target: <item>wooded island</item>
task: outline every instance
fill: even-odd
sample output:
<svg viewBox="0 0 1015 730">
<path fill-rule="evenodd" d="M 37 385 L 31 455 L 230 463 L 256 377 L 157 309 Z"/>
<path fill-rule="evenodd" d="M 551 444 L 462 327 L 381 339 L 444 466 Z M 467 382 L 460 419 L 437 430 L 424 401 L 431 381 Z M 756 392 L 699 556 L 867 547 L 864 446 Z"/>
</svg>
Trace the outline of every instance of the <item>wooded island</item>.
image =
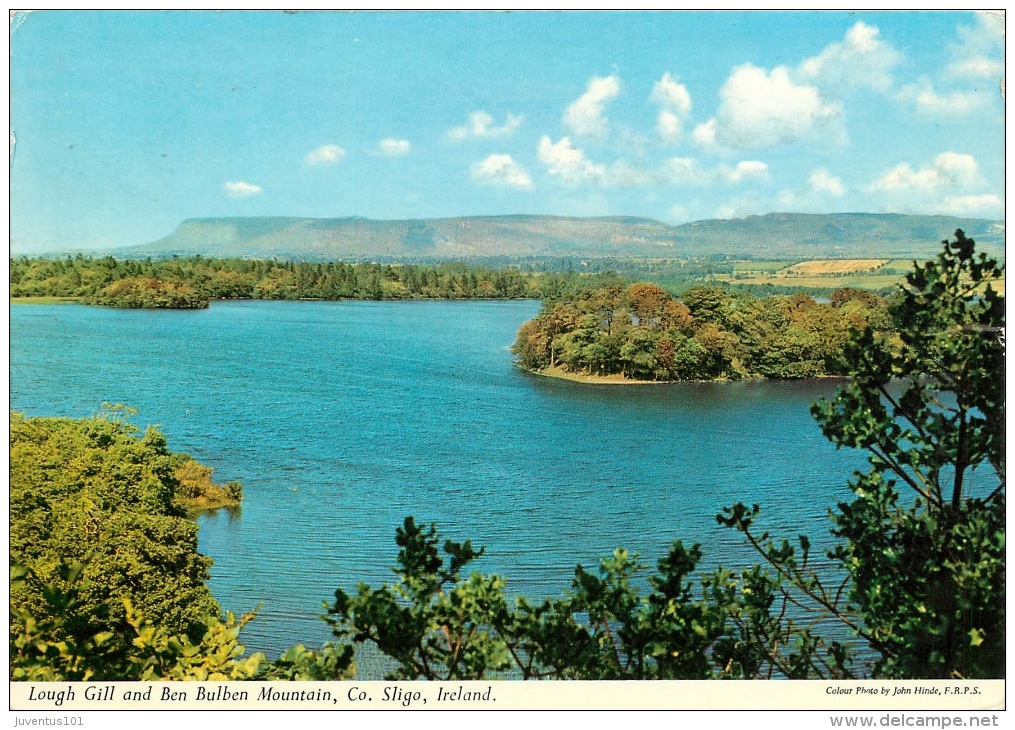
<svg viewBox="0 0 1015 730">
<path fill-rule="evenodd" d="M 892 329 L 888 298 L 855 289 L 837 289 L 826 304 L 804 294 L 759 298 L 710 286 L 694 286 L 677 298 L 659 286 L 641 282 L 626 287 L 608 286 L 565 300 L 546 302 L 539 316 L 520 327 L 514 349 L 521 367 L 540 374 L 609 380 L 672 381 L 767 378 L 803 378 L 846 374 L 841 355 L 852 330 L 861 331 L 868 327 L 884 333 Z"/>
</svg>

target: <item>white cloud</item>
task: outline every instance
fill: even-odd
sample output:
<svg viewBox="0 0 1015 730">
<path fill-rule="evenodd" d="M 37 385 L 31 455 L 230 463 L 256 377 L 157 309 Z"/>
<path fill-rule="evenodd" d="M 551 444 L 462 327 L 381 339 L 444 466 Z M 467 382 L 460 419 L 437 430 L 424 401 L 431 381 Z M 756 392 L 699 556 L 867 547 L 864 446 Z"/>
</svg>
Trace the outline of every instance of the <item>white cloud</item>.
<svg viewBox="0 0 1015 730">
<path fill-rule="evenodd" d="M 716 146 L 716 133 L 717 123 L 714 117 L 707 122 L 703 123 L 696 126 L 693 133 L 693 138 L 698 145 L 707 149 L 712 148 Z"/>
<path fill-rule="evenodd" d="M 547 167 L 547 172 L 552 176 L 569 183 L 578 184 L 589 182 L 606 183 L 606 171 L 604 166 L 593 163 L 586 158 L 583 152 L 572 145 L 568 137 L 562 137 L 556 144 L 552 143 L 549 137 L 544 135 L 540 140 L 537 151 L 537 159 Z"/>
<path fill-rule="evenodd" d="M 962 24 L 957 27 L 954 42 L 948 44 L 942 55 L 950 61 L 939 77 L 922 76 L 899 91 L 898 100 L 912 106 L 917 112 L 937 117 L 972 114 L 993 103 L 998 94 L 1003 97 L 1004 69 L 1004 13 L 986 11 L 977 13 L 973 24 Z"/>
<path fill-rule="evenodd" d="M 650 99 L 666 108 L 671 109 L 681 114 L 687 114 L 691 108 L 691 99 L 686 87 L 673 79 L 670 73 L 666 72 L 663 76 L 653 87 Z"/>
<path fill-rule="evenodd" d="M 670 144 L 676 143 L 681 138 L 681 121 L 677 113 L 664 109 L 658 113 L 656 129 L 658 135 L 663 142 Z"/>
<path fill-rule="evenodd" d="M 842 196 L 845 192 L 845 187 L 839 178 L 833 175 L 826 169 L 821 168 L 812 172 L 808 179 L 808 186 L 810 190 L 816 193 L 826 193 L 837 197 Z"/>
<path fill-rule="evenodd" d="M 345 150 L 337 145 L 329 144 L 320 146 L 306 155 L 304 161 L 310 165 L 326 165 L 338 163 L 346 156 Z"/>
<path fill-rule="evenodd" d="M 981 96 L 974 91 L 967 91 L 955 90 L 948 92 L 940 93 L 936 90 L 928 77 L 923 76 L 915 83 L 902 88 L 899 93 L 899 100 L 913 104 L 918 112 L 936 116 L 962 114 L 968 114 L 976 110 L 981 105 Z"/>
<path fill-rule="evenodd" d="M 879 28 L 859 21 L 850 28 L 841 42 L 832 43 L 823 49 L 821 53 L 804 61 L 797 70 L 797 76 L 800 81 L 813 83 L 831 93 L 837 95 L 850 88 L 872 88 L 886 92 L 892 85 L 892 69 L 901 61 L 901 54 L 890 45 L 879 38 Z"/>
<path fill-rule="evenodd" d="M 1005 65 L 1003 61 L 982 56 L 974 56 L 951 63 L 948 67 L 947 72 L 950 76 L 966 78 L 999 78 L 1003 76 L 1005 71 Z"/>
<path fill-rule="evenodd" d="M 805 186 L 801 189 L 783 189 L 777 194 L 776 199 L 778 206 L 784 210 L 792 210 L 798 212 L 831 212 L 829 208 L 832 198 L 841 198 L 847 191 L 846 187 L 839 178 L 831 174 L 826 168 L 818 168 L 809 175 Z"/>
<path fill-rule="evenodd" d="M 995 194 L 981 194 L 977 195 L 949 196 L 945 198 L 942 207 L 944 212 L 958 216 L 1004 218 L 1004 199 Z"/>
<path fill-rule="evenodd" d="M 936 191 L 946 187 L 963 187 L 974 183 L 978 177 L 978 166 L 973 156 L 952 152 L 946 152 L 937 156 L 932 165 L 915 170 L 907 163 L 899 164 L 886 172 L 869 186 L 870 191 L 898 192 L 917 191 Z"/>
<path fill-rule="evenodd" d="M 409 140 L 401 139 L 387 138 L 381 140 L 376 147 L 374 154 L 384 157 L 390 157 L 401 156 L 407 154 L 411 151 L 411 144 Z"/>
<path fill-rule="evenodd" d="M 695 159 L 674 157 L 665 162 L 659 177 L 670 184 L 703 186 L 717 183 L 733 185 L 752 180 L 762 180 L 767 178 L 769 169 L 766 163 L 754 160 L 741 161 L 734 167 L 725 164 L 721 164 L 711 169 L 703 169 Z"/>
<path fill-rule="evenodd" d="M 841 104 L 826 101 L 816 87 L 798 84 L 793 81 L 786 67 L 777 67 L 770 72 L 749 63 L 735 68 L 720 90 L 721 101 L 716 120 L 714 139 L 723 146 L 740 149 L 772 147 L 815 136 L 842 114 Z M 708 138 L 707 126 L 699 136 L 696 129 L 696 139 Z"/>
<path fill-rule="evenodd" d="M 493 116 L 482 110 L 471 113 L 466 124 L 460 127 L 454 128 L 448 132 L 448 138 L 455 140 L 464 140 L 470 138 L 498 138 L 508 136 L 520 127 L 524 117 L 508 113 L 505 122 L 500 126 L 495 126 L 495 120 Z"/>
<path fill-rule="evenodd" d="M 537 159 L 545 165 L 550 176 L 573 186 L 590 185 L 601 187 L 656 188 L 669 185 L 689 186 L 734 185 L 754 180 L 762 180 L 768 178 L 768 164 L 755 160 L 744 160 L 733 166 L 724 163 L 710 168 L 703 168 L 697 159 L 686 157 L 673 157 L 652 166 L 633 164 L 625 159 L 619 159 L 609 164 L 603 164 L 591 160 L 565 136 L 554 144 L 548 136 L 543 136 L 538 146 Z"/>
<path fill-rule="evenodd" d="M 745 180 L 762 178 L 767 177 L 768 171 L 768 165 L 764 162 L 750 160 L 752 161 L 740 161 L 734 169 L 723 165 L 719 167 L 717 171 L 720 178 L 730 183 L 735 184 L 739 183 Z"/>
<path fill-rule="evenodd" d="M 533 186 L 531 178 L 527 171 L 509 155 L 503 154 L 493 154 L 482 161 L 471 165 L 471 176 L 473 181 L 481 184 L 511 187 L 530 190 Z"/>
<path fill-rule="evenodd" d="M 604 115 L 605 104 L 618 95 L 620 90 L 619 78 L 615 75 L 605 77 L 594 77 L 589 81 L 586 92 L 570 105 L 566 109 L 563 121 L 566 127 L 576 135 L 581 136 L 601 137 L 607 133 L 608 120 Z"/>
<path fill-rule="evenodd" d="M 972 53 L 981 53 L 987 51 L 994 51 L 1003 52 L 1005 36 L 1005 16 L 1003 12 L 995 11 L 983 11 L 975 13 L 975 24 L 958 26 L 957 31 L 959 42 L 951 47 L 953 55 L 964 55 L 969 53 L 969 49 L 977 49 Z"/>
<path fill-rule="evenodd" d="M 259 194 L 263 192 L 263 188 L 258 185 L 242 181 L 228 181 L 224 183 L 223 187 L 229 197 L 240 199 L 250 197 Z"/>
<path fill-rule="evenodd" d="M 675 81 L 667 71 L 660 80 L 654 85 L 650 99 L 661 106 L 657 119 L 657 132 L 662 141 L 669 144 L 676 143 L 681 135 L 681 117 L 689 113 L 691 106 L 690 96 L 685 86 Z"/>
</svg>

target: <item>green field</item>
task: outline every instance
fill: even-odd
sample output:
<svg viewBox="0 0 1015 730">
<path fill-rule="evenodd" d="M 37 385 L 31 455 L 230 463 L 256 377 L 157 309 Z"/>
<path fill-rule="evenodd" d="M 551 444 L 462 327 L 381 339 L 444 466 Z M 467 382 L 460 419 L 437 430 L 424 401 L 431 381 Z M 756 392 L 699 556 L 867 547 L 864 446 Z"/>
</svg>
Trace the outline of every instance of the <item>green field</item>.
<svg viewBox="0 0 1015 730">
<path fill-rule="evenodd" d="M 878 274 L 794 276 L 792 277 L 761 274 L 752 275 L 737 274 L 733 275 L 715 275 L 714 280 L 740 285 L 761 285 L 770 284 L 776 286 L 800 288 L 805 289 L 854 288 L 872 290 L 878 290 L 899 284 L 902 280 L 902 274 Z"/>
<path fill-rule="evenodd" d="M 774 260 L 770 261 L 750 261 L 736 262 L 734 265 L 734 273 L 774 272 L 792 265 L 798 261 L 794 260 L 787 260 L 777 261 Z"/>
</svg>

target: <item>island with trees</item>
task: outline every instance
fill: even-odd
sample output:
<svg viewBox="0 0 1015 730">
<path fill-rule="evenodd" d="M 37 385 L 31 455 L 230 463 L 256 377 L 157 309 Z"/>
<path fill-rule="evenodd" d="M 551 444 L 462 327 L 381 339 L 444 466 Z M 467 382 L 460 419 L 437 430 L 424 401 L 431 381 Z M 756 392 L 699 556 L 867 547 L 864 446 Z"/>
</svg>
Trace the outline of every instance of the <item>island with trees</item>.
<svg viewBox="0 0 1015 730">
<path fill-rule="evenodd" d="M 597 382 L 673 381 L 768 378 L 800 378 L 847 374 L 843 354 L 851 332 L 869 328 L 885 334 L 893 328 L 889 299 L 857 289 L 837 289 L 828 302 L 820 302 L 806 294 L 757 297 L 712 286 L 692 286 L 678 298 L 656 284 L 637 283 L 626 286 L 609 286 L 585 292 L 574 298 L 546 302 L 540 314 L 520 327 L 514 348 L 520 366 L 534 373 Z"/>
</svg>

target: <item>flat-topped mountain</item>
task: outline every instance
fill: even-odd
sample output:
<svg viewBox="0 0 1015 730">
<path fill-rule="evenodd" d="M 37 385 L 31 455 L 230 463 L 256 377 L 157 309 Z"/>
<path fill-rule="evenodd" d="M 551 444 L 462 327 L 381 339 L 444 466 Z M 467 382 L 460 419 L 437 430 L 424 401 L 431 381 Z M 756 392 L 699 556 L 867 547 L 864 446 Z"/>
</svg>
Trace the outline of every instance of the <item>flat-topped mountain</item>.
<svg viewBox="0 0 1015 730">
<path fill-rule="evenodd" d="M 199 255 L 213 257 L 278 258 L 298 260 L 429 259 L 456 259 L 497 256 L 519 257 L 534 256 L 695 257 L 716 254 L 770 258 L 851 258 L 856 257 L 931 258 L 940 251 L 940 242 L 960 228 L 977 241 L 979 250 L 1004 257 L 1004 222 L 943 216 L 853 213 L 833 214 L 774 213 L 738 219 L 706 220 L 673 226 L 649 219 L 629 217 L 580 218 L 520 215 L 384 221 L 357 217 L 326 219 L 279 217 L 187 219 L 169 236 L 144 245 L 116 250 L 115 255 L 133 256 Z"/>
</svg>

